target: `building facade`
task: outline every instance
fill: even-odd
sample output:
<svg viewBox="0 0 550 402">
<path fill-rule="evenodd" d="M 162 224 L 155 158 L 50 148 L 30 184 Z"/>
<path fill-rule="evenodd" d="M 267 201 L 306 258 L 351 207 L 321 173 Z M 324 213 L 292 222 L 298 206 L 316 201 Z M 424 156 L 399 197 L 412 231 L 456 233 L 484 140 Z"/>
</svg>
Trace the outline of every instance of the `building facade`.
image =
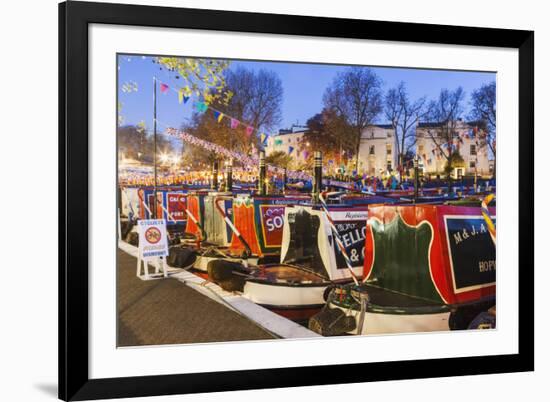
<svg viewBox="0 0 550 402">
<path fill-rule="evenodd" d="M 294 163 L 299 163 L 303 162 L 307 159 L 307 155 L 302 148 L 305 131 L 280 130 L 278 134 L 268 137 L 265 148 L 266 155 L 279 151 L 287 154 L 293 158 Z"/>
<path fill-rule="evenodd" d="M 462 161 L 455 161 L 452 174 L 455 178 L 466 175 L 490 176 L 492 174 L 491 167 L 489 160 L 488 147 L 480 147 L 481 142 L 479 136 L 481 132 L 474 122 L 466 122 L 459 120 L 452 123 L 452 143 L 449 145 L 446 138 L 441 135 L 441 131 L 448 132 L 449 127 L 445 128 L 444 123 L 436 123 L 430 122 L 418 123 L 416 129 L 416 153 L 419 158 L 419 165 L 425 175 L 434 176 L 440 175 L 441 177 L 445 176 L 445 168 L 447 160 L 442 154 L 444 151 L 446 155 L 450 147 L 460 155 Z"/>
<path fill-rule="evenodd" d="M 369 125 L 362 133 L 359 151 L 359 162 L 358 173 L 362 175 L 365 174 L 369 176 L 381 176 L 389 172 L 396 170 L 398 162 L 398 155 L 396 149 L 396 144 L 395 131 L 391 125 Z"/>
</svg>

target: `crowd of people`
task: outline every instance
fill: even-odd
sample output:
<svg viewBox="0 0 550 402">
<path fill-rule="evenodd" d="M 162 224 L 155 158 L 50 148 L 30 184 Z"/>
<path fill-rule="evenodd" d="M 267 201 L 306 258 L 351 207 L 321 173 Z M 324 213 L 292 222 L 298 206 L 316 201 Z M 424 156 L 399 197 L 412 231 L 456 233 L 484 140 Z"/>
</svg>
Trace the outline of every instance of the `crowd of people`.
<svg viewBox="0 0 550 402">
<path fill-rule="evenodd" d="M 164 174 L 157 174 L 156 186 L 179 186 L 183 185 L 196 186 L 208 186 L 212 181 L 212 171 L 203 170 L 201 171 L 191 171 L 176 173 Z M 155 185 L 155 179 L 153 174 L 144 174 L 125 172 L 119 173 L 119 184 L 126 186 L 151 186 Z M 232 175 L 234 183 L 251 184 L 257 182 L 257 175 L 243 170 L 234 170 Z M 218 183 L 224 182 L 224 176 L 223 172 L 219 172 L 218 177 Z"/>
<path fill-rule="evenodd" d="M 119 183 L 124 186 L 165 186 L 183 186 L 207 188 L 211 186 L 213 176 L 211 170 L 200 170 L 175 173 L 162 173 L 157 175 L 156 182 L 153 174 L 149 173 L 125 172 L 119 172 Z M 324 179 L 336 183 L 340 182 L 343 186 L 357 191 L 372 192 L 387 190 L 410 190 L 414 188 L 414 179 L 410 177 L 402 177 L 397 173 L 388 173 L 382 177 L 362 175 L 325 175 Z M 251 187 L 257 187 L 258 177 L 256 171 L 237 168 L 232 171 L 232 178 L 234 186 Z M 421 176 L 419 180 L 419 188 L 446 188 L 448 184 L 445 178 L 433 178 Z M 267 184 L 272 192 L 282 191 L 283 183 L 283 175 L 269 175 Z M 311 181 L 293 180 L 287 178 L 287 187 L 307 191 L 312 185 Z M 473 187 L 473 177 L 453 181 L 453 186 L 468 187 Z M 490 187 L 495 187 L 494 179 L 480 179 L 476 184 L 479 186 Z M 218 188 L 223 190 L 225 183 L 225 173 L 221 170 L 218 174 Z"/>
</svg>

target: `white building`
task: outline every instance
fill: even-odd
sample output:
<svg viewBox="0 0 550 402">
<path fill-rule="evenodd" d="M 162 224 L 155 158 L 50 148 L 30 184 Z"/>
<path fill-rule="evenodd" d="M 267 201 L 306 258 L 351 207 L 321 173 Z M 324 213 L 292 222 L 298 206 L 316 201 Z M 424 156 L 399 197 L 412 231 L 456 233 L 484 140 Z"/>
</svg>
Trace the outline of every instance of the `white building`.
<svg viewBox="0 0 550 402">
<path fill-rule="evenodd" d="M 489 176 L 492 174 L 489 160 L 487 147 L 480 147 L 479 132 L 475 123 L 458 120 L 455 124 L 453 136 L 453 149 L 457 151 L 465 162 L 462 166 L 455 166 L 454 170 L 452 174 L 455 178 L 463 175 L 472 175 Z M 441 138 L 440 132 L 443 123 L 424 122 L 426 123 L 418 123 L 416 129 L 416 152 L 419 158 L 419 165 L 422 167 L 424 174 L 445 176 L 444 171 L 447 159 L 441 155 L 441 151 L 448 152 L 448 146 L 445 139 Z M 437 146 L 434 140 L 438 143 L 440 147 Z"/>
<path fill-rule="evenodd" d="M 359 151 L 359 173 L 371 176 L 381 176 L 387 172 L 396 170 L 398 162 L 398 155 L 396 149 L 395 131 L 391 125 L 369 125 L 362 133 L 361 141 Z"/>
</svg>

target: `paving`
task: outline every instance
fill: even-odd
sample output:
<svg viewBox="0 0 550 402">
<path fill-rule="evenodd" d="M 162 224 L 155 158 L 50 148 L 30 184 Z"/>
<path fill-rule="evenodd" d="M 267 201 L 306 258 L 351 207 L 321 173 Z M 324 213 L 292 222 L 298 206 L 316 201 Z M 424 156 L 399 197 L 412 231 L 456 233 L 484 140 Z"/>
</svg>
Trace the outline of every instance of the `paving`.
<svg viewBox="0 0 550 402">
<path fill-rule="evenodd" d="M 175 279 L 167 279 L 144 281 L 135 276 L 137 259 L 119 249 L 117 249 L 117 276 L 118 346 L 133 346 L 235 341 L 274 339 L 273 335 L 263 329 L 253 322 Z"/>
</svg>

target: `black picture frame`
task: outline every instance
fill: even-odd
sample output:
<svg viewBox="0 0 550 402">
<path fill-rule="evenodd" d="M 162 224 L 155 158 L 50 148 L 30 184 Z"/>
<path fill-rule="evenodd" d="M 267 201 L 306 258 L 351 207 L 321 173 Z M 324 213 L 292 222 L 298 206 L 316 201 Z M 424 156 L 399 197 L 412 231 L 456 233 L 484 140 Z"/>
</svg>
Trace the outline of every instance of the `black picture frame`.
<svg viewBox="0 0 550 402">
<path fill-rule="evenodd" d="M 481 374 L 529 371 L 534 370 L 534 67 L 534 32 L 516 30 L 328 18 L 130 5 L 70 1 L 59 5 L 59 398 L 66 400 L 81 400 L 284 387 Z M 518 282 L 519 292 L 519 342 L 517 354 L 339 365 L 337 370 L 332 366 L 305 367 L 99 379 L 89 379 L 88 320 L 88 180 L 89 174 L 88 157 L 88 27 L 91 23 L 153 27 L 185 28 L 235 32 L 264 33 L 411 42 L 515 48 L 519 51 L 519 241 Z"/>
</svg>

